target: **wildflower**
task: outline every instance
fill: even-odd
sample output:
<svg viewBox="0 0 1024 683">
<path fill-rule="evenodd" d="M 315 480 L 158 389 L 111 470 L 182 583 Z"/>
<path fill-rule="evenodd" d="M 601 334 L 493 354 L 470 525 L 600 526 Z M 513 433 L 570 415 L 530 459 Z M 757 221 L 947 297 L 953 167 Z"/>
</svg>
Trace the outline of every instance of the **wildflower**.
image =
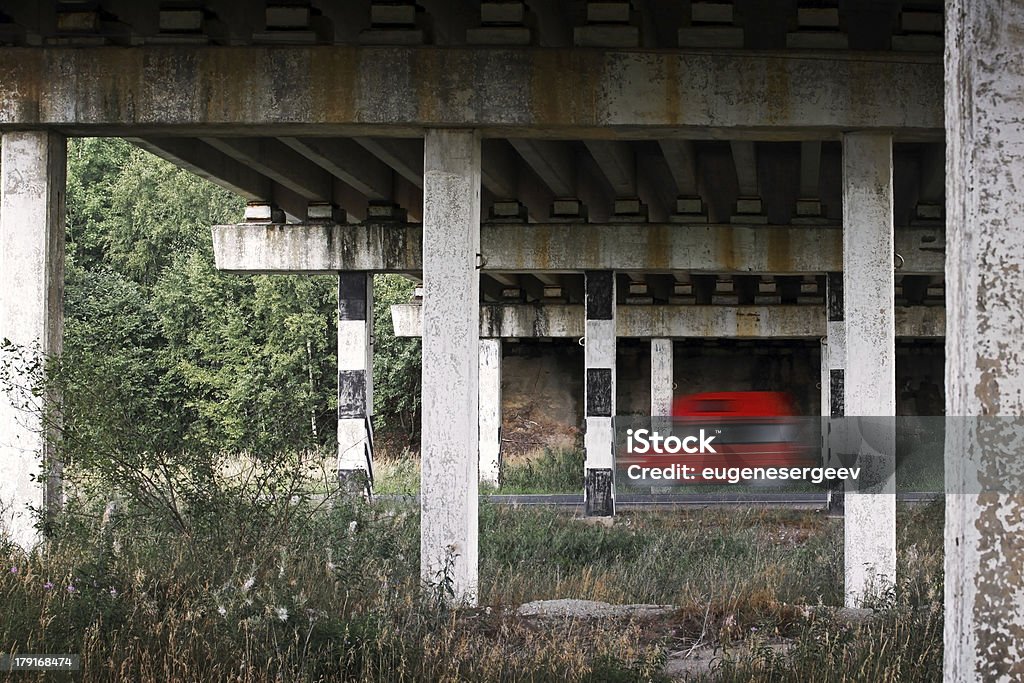
<svg viewBox="0 0 1024 683">
<path fill-rule="evenodd" d="M 249 590 L 254 586 L 255 582 L 255 576 L 251 576 L 247 578 L 242 587 L 243 592 L 247 592 Z"/>
<path fill-rule="evenodd" d="M 287 620 L 289 616 L 287 608 L 282 606 L 282 607 L 275 608 L 275 613 L 278 619 L 283 622 Z"/>
<path fill-rule="evenodd" d="M 356 532 L 358 525 L 356 520 L 352 520 L 349 524 L 349 532 L 350 534 L 354 534 Z"/>
<path fill-rule="evenodd" d="M 117 597 L 118 593 L 117 589 L 113 587 L 109 588 L 109 593 L 111 597 Z"/>
<path fill-rule="evenodd" d="M 15 574 L 19 573 L 17 572 L 19 571 L 17 566 L 12 566 L 10 570 L 10 573 Z"/>
<path fill-rule="evenodd" d="M 221 616 L 225 616 L 226 614 L 226 608 L 223 606 L 218 606 L 217 610 L 218 612 Z"/>
<path fill-rule="evenodd" d="M 67 588 L 67 592 L 72 594 L 76 592 L 77 592 L 77 588 L 73 585 L 68 585 Z"/>
<path fill-rule="evenodd" d="M 53 589 L 54 585 L 51 581 L 46 581 L 43 585 L 44 590 L 49 590 Z"/>
</svg>

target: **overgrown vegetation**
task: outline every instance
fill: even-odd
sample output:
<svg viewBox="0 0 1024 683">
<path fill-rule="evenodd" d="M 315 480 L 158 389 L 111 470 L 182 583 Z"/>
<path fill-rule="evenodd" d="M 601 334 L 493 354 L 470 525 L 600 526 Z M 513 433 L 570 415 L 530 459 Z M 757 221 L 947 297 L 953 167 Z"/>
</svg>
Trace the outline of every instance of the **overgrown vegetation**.
<svg viewBox="0 0 1024 683">
<path fill-rule="evenodd" d="M 249 511 L 240 510 L 203 534 L 181 535 L 124 513 L 103 525 L 99 506 L 86 505 L 47 551 L 27 558 L 12 548 L 2 553 L 0 643 L 5 651 L 80 653 L 86 680 L 182 681 L 186 680 L 297 681 L 368 680 L 407 681 L 434 680 L 636 681 L 667 680 L 661 672 L 667 656 L 697 649 L 714 649 L 714 661 L 702 678 L 717 681 L 782 680 L 935 680 L 941 659 L 941 505 L 901 511 L 900 585 L 872 621 L 852 625 L 827 606 L 840 605 L 842 524 L 815 513 L 738 510 L 623 514 L 612 528 L 587 525 L 555 510 L 481 508 L 481 609 L 448 611 L 431 606 L 434 587 L 420 585 L 418 575 L 418 517 L 415 507 L 281 501 L 258 533 L 239 543 L 234 537 Z M 644 621 L 539 621 L 515 615 L 516 604 L 555 597 L 677 605 L 674 613 Z M 767 647 L 785 642 L 785 651 Z"/>
</svg>

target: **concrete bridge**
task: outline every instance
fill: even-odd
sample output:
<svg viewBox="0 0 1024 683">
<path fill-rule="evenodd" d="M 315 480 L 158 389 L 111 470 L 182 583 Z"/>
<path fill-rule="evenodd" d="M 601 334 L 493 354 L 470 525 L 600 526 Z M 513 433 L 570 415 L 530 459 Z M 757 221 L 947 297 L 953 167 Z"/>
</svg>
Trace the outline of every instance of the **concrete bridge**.
<svg viewBox="0 0 1024 683">
<path fill-rule="evenodd" d="M 822 413 L 833 415 L 894 415 L 896 338 L 946 338 L 946 413 L 953 416 L 1024 413 L 1024 262 L 1024 134 L 1021 129 L 1024 6 L 995 0 L 867 3 L 636 0 L 632 2 L 369 2 L 223 0 L 46 2 L 0 1 L 0 188 L 0 335 L 56 355 L 61 349 L 65 143 L 67 136 L 119 135 L 250 200 L 245 224 L 213 228 L 218 267 L 233 272 L 339 273 L 339 467 L 356 474 L 364 465 L 372 391 L 371 273 L 396 272 L 423 279 L 422 306 L 394 312 L 401 332 L 423 337 L 422 566 L 427 579 L 453 555 L 457 595 L 472 602 L 476 595 L 478 457 L 492 463 L 501 337 L 584 337 L 587 495 L 591 514 L 613 513 L 611 426 L 616 410 L 616 339 L 625 336 L 652 340 L 652 414 L 666 411 L 673 339 L 698 337 L 821 338 Z M 1022 675 L 1021 498 L 958 494 L 947 497 L 946 679 L 1015 680 Z M 846 515 L 846 595 L 851 605 L 895 575 L 895 496 L 884 491 L 851 498 Z M 59 479 L 42 488 L 31 476 L 45 447 L 7 398 L 0 403 L 3 524 L 26 546 L 35 542 L 26 506 L 59 500 Z M 972 456 L 947 471 L 954 488 L 995 466 L 1001 454 L 970 440 L 958 444 Z"/>
</svg>

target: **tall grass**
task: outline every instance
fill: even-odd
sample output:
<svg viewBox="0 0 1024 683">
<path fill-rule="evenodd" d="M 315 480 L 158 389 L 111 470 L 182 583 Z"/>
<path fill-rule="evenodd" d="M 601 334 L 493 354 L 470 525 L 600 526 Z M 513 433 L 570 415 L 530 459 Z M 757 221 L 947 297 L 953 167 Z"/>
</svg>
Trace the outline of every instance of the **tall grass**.
<svg viewBox="0 0 1024 683">
<path fill-rule="evenodd" d="M 710 680 L 923 680 L 911 674 L 934 672 L 941 654 L 941 506 L 901 512 L 900 587 L 884 601 L 880 619 L 855 628 L 804 606 L 841 604 L 842 523 L 813 513 L 739 510 L 621 514 L 613 527 L 590 526 L 556 510 L 481 507 L 481 608 L 450 610 L 433 607 L 433 587 L 420 585 L 418 518 L 415 506 L 335 502 L 317 511 L 301 503 L 285 519 L 286 533 L 272 529 L 243 546 L 229 543 L 240 517 L 228 515 L 218 531 L 188 535 L 154 525 L 128 510 L 105 529 L 83 509 L 60 529 L 56 541 L 27 557 L 11 546 L 0 548 L 0 652 L 81 654 L 84 672 L 63 680 L 114 681 L 628 681 L 665 680 L 660 672 L 667 653 L 697 645 L 735 645 L 768 634 L 792 642 L 788 655 L 758 648 L 719 660 Z M 518 603 L 543 598 L 575 598 L 677 605 L 677 611 L 653 621 L 537 622 L 515 616 Z M 23 674 L 21 680 L 62 680 L 52 674 Z"/>
</svg>

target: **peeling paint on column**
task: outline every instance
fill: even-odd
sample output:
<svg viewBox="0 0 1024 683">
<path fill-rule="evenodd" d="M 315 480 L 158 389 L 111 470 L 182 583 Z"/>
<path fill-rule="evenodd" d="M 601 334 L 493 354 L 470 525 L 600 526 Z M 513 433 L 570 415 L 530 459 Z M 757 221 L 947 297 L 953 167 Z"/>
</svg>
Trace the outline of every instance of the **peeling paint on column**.
<svg viewBox="0 0 1024 683">
<path fill-rule="evenodd" d="M 948 328 L 946 343 L 946 414 L 956 416 L 1024 416 L 1024 318 L 1020 314 L 1024 291 L 1024 135 L 1019 118 L 1024 105 L 1024 57 L 1020 47 L 1024 29 L 1024 5 L 994 0 L 949 0 L 946 15 L 947 244 L 946 285 Z M 1019 469 L 1021 446 L 999 429 L 999 421 L 980 421 L 976 428 L 947 430 L 946 484 L 955 492 L 946 499 L 944 674 L 947 681 L 1016 681 L 1024 678 L 1024 496 L 1019 492 L 977 492 L 979 487 L 999 487 L 1007 469 Z"/>
</svg>

